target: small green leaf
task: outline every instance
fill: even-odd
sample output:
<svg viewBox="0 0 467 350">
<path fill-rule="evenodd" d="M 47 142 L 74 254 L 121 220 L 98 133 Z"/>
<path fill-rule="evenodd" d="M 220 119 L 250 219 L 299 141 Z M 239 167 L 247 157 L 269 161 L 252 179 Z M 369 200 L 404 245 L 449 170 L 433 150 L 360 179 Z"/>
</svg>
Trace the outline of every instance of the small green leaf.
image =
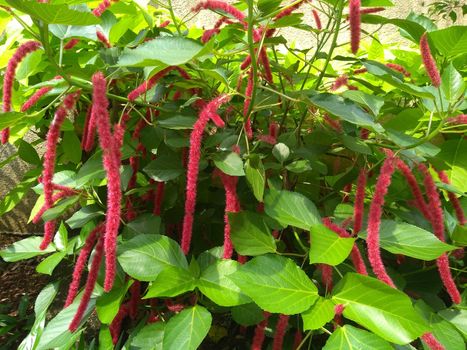
<svg viewBox="0 0 467 350">
<path fill-rule="evenodd" d="M 131 280 L 128 280 L 123 286 L 119 286 L 119 288 L 114 288 L 109 292 L 103 294 L 97 298 L 96 305 L 96 312 L 99 319 L 102 323 L 106 324 L 110 324 L 117 314 L 121 303 L 128 289 L 131 285 Z"/>
<path fill-rule="evenodd" d="M 61 262 L 66 255 L 66 251 L 60 251 L 62 252 L 57 252 L 49 256 L 43 260 L 37 265 L 36 270 L 39 273 L 45 274 L 52 275 L 53 271 L 57 265 Z"/>
<path fill-rule="evenodd" d="M 239 305 L 231 308 L 232 317 L 234 321 L 241 325 L 246 326 L 252 326 L 257 324 L 264 319 L 264 313 L 262 309 L 258 307 L 255 303 L 249 303 L 247 304 Z"/>
<path fill-rule="evenodd" d="M 251 157 L 246 161 L 245 166 L 245 172 L 246 178 L 248 183 L 252 189 L 255 197 L 261 203 L 263 200 L 264 191 L 266 179 L 264 165 L 259 157 Z"/>
<path fill-rule="evenodd" d="M 448 67 L 446 67 L 443 73 L 442 78 L 442 83 L 441 87 L 446 97 L 446 99 L 452 103 L 454 103 L 464 94 L 465 90 L 465 83 L 460 73 L 456 70 L 451 62 Z"/>
<path fill-rule="evenodd" d="M 375 95 L 371 95 L 358 90 L 347 90 L 342 93 L 343 96 L 366 107 L 371 111 L 374 116 L 378 116 L 379 112 L 383 106 L 385 102 L 383 98 Z"/>
<path fill-rule="evenodd" d="M 202 272 L 198 283 L 198 287 L 203 294 L 220 306 L 235 306 L 251 302 L 251 299 L 241 292 L 240 288 L 231 281 L 227 276 L 238 271 L 240 264 L 233 260 L 220 260 L 211 265 Z"/>
<path fill-rule="evenodd" d="M 124 349 L 133 350 L 163 350 L 163 342 L 165 323 L 163 322 L 158 322 L 154 323 L 148 324 L 139 330 L 134 335 L 130 340 L 129 347 Z"/>
<path fill-rule="evenodd" d="M 34 165 L 38 165 L 42 163 L 39 156 L 37 152 L 33 146 L 27 142 L 23 140 L 19 140 L 18 154 L 21 159 L 29 163 Z"/>
<path fill-rule="evenodd" d="M 79 201 L 80 197 L 81 196 L 75 195 L 61 200 L 57 203 L 51 208 L 46 211 L 42 216 L 42 220 L 44 221 L 48 221 L 53 220 L 57 218 Z"/>
<path fill-rule="evenodd" d="M 183 174 L 186 171 L 183 167 L 182 162 L 178 154 L 171 152 L 167 152 L 162 154 L 148 164 L 143 170 L 150 178 L 156 181 L 161 182 L 165 182 L 176 178 Z"/>
<path fill-rule="evenodd" d="M 290 150 L 288 146 L 283 143 L 278 143 L 273 147 L 272 152 L 273 156 L 282 164 L 283 163 L 289 158 L 290 154 Z"/>
<path fill-rule="evenodd" d="M 381 350 L 392 350 L 393 348 L 390 344 L 378 336 L 367 331 L 348 325 L 337 328 L 330 337 L 323 348 L 323 350 L 372 350 L 376 349 Z"/>
<path fill-rule="evenodd" d="M 303 321 L 303 330 L 312 330 L 319 329 L 332 320 L 335 314 L 334 307 L 335 309 L 335 304 L 329 299 L 320 297 L 314 304 L 311 308 L 301 314 Z"/>
<path fill-rule="evenodd" d="M 308 309 L 314 302 L 318 298 L 317 289 L 305 273 L 290 259 L 276 255 L 270 254 L 256 257 L 240 267 L 238 271 L 228 276 L 239 287 L 241 291 L 247 295 L 259 306 L 265 311 L 290 315 L 302 312 Z"/>
<path fill-rule="evenodd" d="M 153 281 L 157 278 L 158 274 L 166 268 L 172 266 L 188 270 L 188 264 L 184 255 L 179 245 L 174 241 L 166 236 L 153 234 L 147 235 L 139 235 L 120 245 L 118 251 L 118 260 L 125 272 L 132 277 L 141 281 Z"/>
<path fill-rule="evenodd" d="M 222 152 L 224 153 L 214 155 L 214 162 L 216 166 L 223 172 L 228 175 L 235 176 L 244 176 L 245 174 L 243 167 L 243 163 L 242 160 L 238 154 L 234 152 Z"/>
<path fill-rule="evenodd" d="M 159 216 L 155 216 L 149 213 L 145 213 L 137 217 L 133 220 L 127 224 L 126 228 L 130 234 L 134 236 L 138 235 L 155 234 L 160 234 L 161 219 Z"/>
<path fill-rule="evenodd" d="M 162 127 L 162 128 L 176 130 L 192 129 L 195 122 L 196 122 L 197 118 L 192 116 L 179 115 L 175 115 L 166 118 L 162 118 L 158 119 L 158 125 Z"/>
<path fill-rule="evenodd" d="M 196 350 L 208 333 L 212 322 L 212 316 L 204 307 L 197 305 L 193 307 L 185 309 L 178 314 L 172 317 L 168 322 L 165 328 L 163 339 L 163 350 Z"/>
<path fill-rule="evenodd" d="M 62 145 L 64 152 L 64 157 L 68 160 L 75 164 L 80 163 L 82 154 L 81 143 L 79 139 L 74 131 L 67 131 L 63 133 Z"/>
<path fill-rule="evenodd" d="M 466 340 L 467 338 L 467 310 L 463 309 L 446 309 L 438 312 L 438 316 L 439 315 L 444 319 L 449 322 L 456 327 L 459 332 L 463 335 Z M 466 294 L 465 292 L 464 295 Z"/>
<path fill-rule="evenodd" d="M 242 255 L 254 256 L 268 253 L 272 253 L 276 251 L 277 247 L 274 239 L 262 216 L 256 213 L 245 211 L 237 213 L 229 213 L 229 220 L 231 231 L 231 239 L 236 251 Z"/>
<path fill-rule="evenodd" d="M 266 214 L 280 222 L 281 224 L 294 226 L 309 231 L 310 227 L 321 222 L 319 212 L 313 203 L 301 193 L 285 191 L 271 191 L 271 190 L 266 193 L 264 201 Z"/>
<path fill-rule="evenodd" d="M 311 227 L 310 234 L 310 244 L 309 256 L 311 264 L 322 263 L 334 266 L 343 262 L 349 255 L 355 242 L 355 238 L 343 238 L 323 225 L 315 225 Z"/>
<path fill-rule="evenodd" d="M 14 262 L 53 252 L 57 249 L 52 245 L 49 245 L 46 249 L 42 250 L 38 247 L 42 241 L 42 237 L 30 237 L 25 239 L 18 241 L 0 251 L 0 256 L 7 262 Z"/>
<path fill-rule="evenodd" d="M 174 297 L 194 289 L 196 285 L 196 281 L 190 271 L 173 266 L 168 266 L 158 274 L 157 278 L 151 283 L 144 298 L 165 297 Z"/>
<path fill-rule="evenodd" d="M 73 214 L 66 222 L 70 227 L 72 229 L 83 227 L 87 223 L 93 219 L 97 217 L 105 215 L 105 212 L 98 205 L 89 205 L 82 208 Z"/>
</svg>

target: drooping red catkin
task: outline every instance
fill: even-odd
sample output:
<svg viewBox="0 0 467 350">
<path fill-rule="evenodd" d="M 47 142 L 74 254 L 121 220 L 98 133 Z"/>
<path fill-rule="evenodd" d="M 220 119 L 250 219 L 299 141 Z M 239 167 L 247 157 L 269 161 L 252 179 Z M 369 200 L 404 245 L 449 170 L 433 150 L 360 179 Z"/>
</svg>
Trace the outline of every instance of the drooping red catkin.
<svg viewBox="0 0 467 350">
<path fill-rule="evenodd" d="M 343 304 L 339 304 L 334 307 L 335 314 L 334 319 L 334 320 L 337 325 L 342 325 L 343 323 L 342 315 L 345 307 Z"/>
<path fill-rule="evenodd" d="M 120 165 L 119 148 L 115 141 L 111 131 L 110 118 L 107 110 L 109 103 L 106 96 L 106 82 L 105 78 L 101 72 L 97 72 L 92 76 L 93 90 L 92 102 L 93 104 L 92 110 L 93 118 L 97 127 L 100 145 L 103 151 L 103 161 L 107 176 L 107 205 L 104 240 L 106 269 L 104 285 L 104 290 L 107 292 L 112 289 L 116 271 L 116 247 L 118 231 L 120 223 L 120 216 L 121 212 L 120 203 L 121 199 L 120 176 Z"/>
<path fill-rule="evenodd" d="M 467 115 L 465 114 L 461 114 L 455 117 L 448 118 L 447 121 L 448 123 L 461 125 L 463 124 L 467 124 Z"/>
<path fill-rule="evenodd" d="M 136 319 L 138 311 L 138 307 L 141 300 L 141 282 L 137 280 L 136 279 L 130 288 L 130 299 L 128 303 L 128 313 L 131 319 L 134 320 Z"/>
<path fill-rule="evenodd" d="M 279 317 L 276 327 L 273 343 L 272 350 L 282 350 L 283 348 L 283 343 L 286 332 L 289 319 L 289 317 L 290 316 L 281 314 Z"/>
<path fill-rule="evenodd" d="M 74 38 L 70 39 L 63 47 L 64 50 L 70 50 L 76 46 L 80 41 L 80 39 Z"/>
<path fill-rule="evenodd" d="M 230 225 L 229 220 L 228 213 L 236 213 L 240 211 L 240 205 L 236 190 L 237 185 L 238 181 L 238 177 L 228 175 L 220 171 L 219 171 L 218 175 L 220 177 L 224 187 L 226 199 L 224 219 L 224 246 L 223 259 L 231 259 L 233 252 L 233 245 L 230 236 Z"/>
<path fill-rule="evenodd" d="M 350 26 L 351 46 L 351 50 L 353 54 L 356 54 L 359 48 L 361 31 L 361 11 L 360 13 L 361 1 L 359 0 L 349 0 L 349 22 Z"/>
<path fill-rule="evenodd" d="M 280 12 L 274 17 L 274 21 L 280 20 L 279 19 L 289 15 L 295 10 L 299 8 L 304 2 L 305 4 L 305 0 L 300 2 L 299 2 L 292 6 L 288 7 Z"/>
<path fill-rule="evenodd" d="M 360 14 L 362 15 L 367 14 L 377 13 L 385 10 L 385 8 L 383 7 L 377 7 L 373 8 L 365 8 L 360 10 Z"/>
<path fill-rule="evenodd" d="M 44 202 L 44 204 L 36 214 L 32 220 L 33 223 L 36 224 L 40 221 L 43 215 L 50 207 L 46 204 Z M 63 198 L 67 197 L 72 195 L 76 193 L 65 191 L 61 191 L 55 194 L 54 194 L 52 198 L 52 202 L 54 203 Z"/>
<path fill-rule="evenodd" d="M 204 43 L 208 42 L 212 37 L 220 32 L 220 28 L 224 23 L 226 24 L 230 24 L 234 23 L 234 22 L 223 16 L 217 21 L 212 29 L 208 29 L 204 31 L 201 40 Z"/>
<path fill-rule="evenodd" d="M 105 34 L 100 31 L 96 31 L 96 35 L 98 40 L 107 48 L 111 48 L 112 47 L 109 40 L 108 39 L 105 35 Z"/>
<path fill-rule="evenodd" d="M 122 304 L 124 305 L 121 305 L 116 315 L 109 326 L 109 330 L 111 335 L 113 344 L 117 344 L 120 335 L 121 327 L 123 320 L 127 317 L 129 312 L 129 308 L 127 304 Z"/>
<path fill-rule="evenodd" d="M 133 101 L 141 95 L 143 94 L 152 88 L 157 82 L 171 71 L 177 68 L 174 66 L 170 66 L 162 70 L 146 81 L 144 82 L 135 89 L 128 94 L 128 100 Z"/>
<path fill-rule="evenodd" d="M 350 256 L 353 264 L 357 273 L 364 275 L 368 275 L 364 261 L 356 243 L 354 243 Z M 323 218 L 322 221 L 325 226 L 331 230 L 335 232 L 341 237 L 346 237 L 344 238 L 350 237 L 350 234 L 343 228 L 339 226 L 334 223 L 328 218 Z"/>
<path fill-rule="evenodd" d="M 426 72 L 431 80 L 434 87 L 439 87 L 441 84 L 441 79 L 440 74 L 437 68 L 436 63 L 431 53 L 426 32 L 422 36 L 420 40 L 420 50 L 422 58 L 423 63 L 425 67 Z"/>
<path fill-rule="evenodd" d="M 263 46 L 260 51 L 260 53 L 259 58 L 264 70 L 264 76 L 266 80 L 270 83 L 274 82 L 273 81 L 273 78 L 271 69 L 269 59 L 267 55 L 266 48 Z"/>
<path fill-rule="evenodd" d="M 331 265 L 324 264 L 320 264 L 318 265 L 321 272 L 321 280 L 325 288 L 326 292 L 326 293 L 330 293 L 332 291 L 333 285 L 333 279 L 332 277 L 333 269 Z"/>
<path fill-rule="evenodd" d="M 103 241 L 100 237 L 97 242 L 95 249 L 95 253 L 93 258 L 86 282 L 85 288 L 79 305 L 77 310 L 68 328 L 71 332 L 75 332 L 77 329 L 86 310 L 96 283 L 102 259 L 103 252 L 104 248 Z"/>
<path fill-rule="evenodd" d="M 264 319 L 256 326 L 254 336 L 252 342 L 251 350 L 261 350 L 265 337 L 265 329 L 268 323 L 268 320 L 270 316 L 270 312 L 265 312 L 263 313 Z"/>
<path fill-rule="evenodd" d="M 393 156 L 389 155 L 385 160 L 380 170 L 380 174 L 377 180 L 373 197 L 373 199 L 370 206 L 368 218 L 367 237 L 368 257 L 371 265 L 376 276 L 382 281 L 394 288 L 396 288 L 392 280 L 387 273 L 381 258 L 381 255 L 379 243 L 379 234 L 384 201 L 385 196 L 391 183 L 392 176 L 395 170 Z"/>
<path fill-rule="evenodd" d="M 295 333 L 293 346 L 292 349 L 297 350 L 300 345 L 303 339 L 303 336 L 301 331 L 299 330 L 301 329 L 297 329 Z"/>
<path fill-rule="evenodd" d="M 432 333 L 427 333 L 422 336 L 421 337 L 421 338 L 428 346 L 431 350 L 445 350 L 445 347 L 436 339 Z"/>
<path fill-rule="evenodd" d="M 251 140 L 253 137 L 253 132 L 251 124 L 251 119 L 252 118 L 248 117 L 245 122 L 244 129 L 245 127 L 245 132 L 248 139 Z"/>
<path fill-rule="evenodd" d="M 331 91 L 335 91 L 339 89 L 339 88 L 343 86 L 347 86 L 348 84 L 348 78 L 346 75 L 342 75 L 342 76 L 337 77 L 332 86 L 331 87 Z"/>
<path fill-rule="evenodd" d="M 414 197 L 416 205 L 428 221 L 430 219 L 431 213 L 426 203 L 421 190 L 415 177 L 412 171 L 408 165 L 400 159 L 398 158 L 395 159 L 397 168 L 404 175 Z"/>
<path fill-rule="evenodd" d="M 438 239 L 444 242 L 445 241 L 444 226 L 444 216 L 438 191 L 433 179 L 427 167 L 423 164 L 419 164 L 418 168 L 424 177 L 424 183 L 428 199 L 428 203 L 431 213 L 430 218 L 434 233 Z M 461 301 L 461 296 L 457 288 L 454 280 L 451 274 L 448 257 L 446 253 L 443 253 L 437 260 L 438 270 L 442 281 L 448 293 L 455 304 L 459 304 Z"/>
<path fill-rule="evenodd" d="M 214 0 L 207 0 L 199 3 L 191 10 L 194 12 L 199 12 L 200 10 L 207 9 L 215 11 L 218 10 L 222 11 L 231 15 L 238 20 L 243 24 L 245 24 L 245 14 L 233 6 L 229 4 L 222 1 Z"/>
<path fill-rule="evenodd" d="M 362 228 L 363 222 L 365 191 L 367 177 L 367 172 L 363 167 L 360 171 L 357 181 L 357 186 L 355 195 L 354 212 L 353 219 L 354 217 L 354 222 L 353 231 L 354 235 L 358 234 Z"/>
<path fill-rule="evenodd" d="M 154 197 L 154 203 L 153 214 L 157 216 L 160 216 L 161 212 L 162 202 L 164 197 L 165 183 L 163 182 L 158 182 Z"/>
<path fill-rule="evenodd" d="M 239 68 L 243 70 L 250 66 L 251 62 L 251 57 L 252 56 L 248 55 L 241 64 Z"/>
<path fill-rule="evenodd" d="M 361 69 L 357 69 L 353 71 L 354 76 L 355 75 L 362 74 L 368 72 L 367 68 L 359 68 Z"/>
<path fill-rule="evenodd" d="M 40 43 L 36 41 L 28 41 L 20 45 L 8 62 L 6 70 L 4 75 L 3 90 L 3 112 L 11 112 L 11 104 L 13 84 L 16 69 L 20 62 L 30 53 L 36 50 L 40 47 Z M 2 144 L 8 143 L 9 137 L 9 128 L 4 128 L 1 133 L 1 140 Z"/>
<path fill-rule="evenodd" d="M 53 89 L 51 88 L 53 87 L 46 86 L 41 88 L 37 91 L 23 104 L 21 108 L 21 112 L 25 112 L 35 105 L 40 99 L 43 96 Z"/>
<path fill-rule="evenodd" d="M 455 211 L 456 215 L 456 217 L 460 225 L 466 225 L 466 220 L 464 212 L 459 200 L 455 195 L 454 193 L 448 191 L 448 196 L 451 203 Z M 439 177 L 442 182 L 449 185 L 450 181 L 447 175 L 444 171 L 440 170 L 438 171 L 437 172 Z"/>
<path fill-rule="evenodd" d="M 92 104 L 88 106 L 88 107 L 83 128 L 83 133 L 82 137 L 81 144 L 82 149 L 86 152 L 90 152 L 94 146 L 95 132 L 95 123 L 93 119 L 92 108 Z"/>
<path fill-rule="evenodd" d="M 217 109 L 223 104 L 229 101 L 229 96 L 225 95 L 220 95 L 204 106 L 198 119 L 193 126 L 193 130 L 190 136 L 189 161 L 188 162 L 186 191 L 185 210 L 183 225 L 182 239 L 181 246 L 184 253 L 188 254 L 190 247 L 195 207 L 196 203 L 197 184 L 200 156 L 201 158 L 201 143 L 205 127 L 213 114 L 217 114 Z"/>
<path fill-rule="evenodd" d="M 84 270 L 89 256 L 96 241 L 102 232 L 104 227 L 102 223 L 94 228 L 89 234 L 85 241 L 85 243 L 80 252 L 73 271 L 72 280 L 69 287 L 67 297 L 65 303 L 65 308 L 72 304 L 78 292 L 80 282 L 82 274 Z"/>
<path fill-rule="evenodd" d="M 61 106 L 57 110 L 46 137 L 46 151 L 44 155 L 44 169 L 42 175 L 42 181 L 44 189 L 45 204 L 46 210 L 52 207 L 54 203 L 53 196 L 54 189 L 52 181 L 55 167 L 56 149 L 58 142 L 61 127 L 68 113 L 73 107 L 73 106 L 76 101 L 76 94 L 73 93 L 66 96 Z M 52 240 L 55 232 L 55 223 L 53 220 L 45 223 L 44 231 L 44 237 L 40 245 L 40 249 L 45 250 Z"/>
<path fill-rule="evenodd" d="M 248 77 L 245 93 L 246 99 L 245 97 L 243 113 L 244 117 L 249 117 L 248 112 L 251 101 L 253 90 L 253 77 L 252 70 L 250 70 Z M 251 139 L 248 133 L 247 135 L 249 139 Z"/>
<path fill-rule="evenodd" d="M 318 13 L 316 9 L 312 9 L 312 14 L 314 18 L 315 24 L 317 29 L 320 30 L 322 29 L 322 24 Z"/>
<path fill-rule="evenodd" d="M 159 25 L 159 28 L 164 28 L 168 26 L 171 22 L 170 20 L 167 20 L 165 21 Z"/>
<path fill-rule="evenodd" d="M 407 71 L 403 66 L 393 63 L 387 63 L 386 65 L 387 67 L 392 69 L 401 73 L 406 77 L 410 77 L 411 76 L 410 72 Z"/>
<path fill-rule="evenodd" d="M 97 17 L 101 17 L 104 12 L 109 8 L 111 4 L 110 0 L 103 0 L 98 6 L 97 8 L 96 8 L 92 11 L 95 16 Z M 112 0 L 115 1 L 119 1 L 117 0 Z"/>
<path fill-rule="evenodd" d="M 338 133 L 342 133 L 343 132 L 343 128 L 340 121 L 332 118 L 326 113 L 323 114 L 323 119 L 326 124 L 327 124 Z"/>
<path fill-rule="evenodd" d="M 352 189 L 352 183 L 349 183 L 345 185 L 343 189 L 344 195 L 342 199 L 342 203 L 348 203 L 350 200 L 350 193 Z"/>
</svg>

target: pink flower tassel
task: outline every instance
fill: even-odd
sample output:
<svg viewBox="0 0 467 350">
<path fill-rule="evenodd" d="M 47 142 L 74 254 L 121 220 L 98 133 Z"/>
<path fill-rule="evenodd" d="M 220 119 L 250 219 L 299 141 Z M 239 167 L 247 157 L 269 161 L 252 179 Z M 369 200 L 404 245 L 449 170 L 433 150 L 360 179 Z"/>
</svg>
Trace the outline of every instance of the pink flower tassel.
<svg viewBox="0 0 467 350">
<path fill-rule="evenodd" d="M 448 192 L 448 197 L 455 211 L 457 219 L 460 225 L 462 226 L 466 225 L 466 220 L 464 212 L 459 200 L 455 195 L 454 193 L 450 192 Z M 449 185 L 450 183 L 449 179 L 447 175 L 444 171 L 440 170 L 438 173 L 440 180 L 444 183 Z"/>
<path fill-rule="evenodd" d="M 157 82 L 171 71 L 177 68 L 173 66 L 169 66 L 156 74 L 148 80 L 144 82 L 135 89 L 128 94 L 128 100 L 133 101 L 141 95 L 145 93 L 149 90 L 156 85 Z"/>
<path fill-rule="evenodd" d="M 110 0 L 103 0 L 98 6 L 98 7 L 93 10 L 93 14 L 97 17 L 101 17 L 104 12 L 109 8 L 111 4 Z M 119 1 L 117 0 L 112 0 L 115 1 Z"/>
<path fill-rule="evenodd" d="M 377 7 L 373 8 L 365 8 L 360 10 L 360 14 L 362 15 L 369 14 L 377 13 L 385 10 L 385 8 L 383 7 Z"/>
<path fill-rule="evenodd" d="M 69 287 L 67 296 L 65 304 L 65 308 L 72 304 L 78 292 L 81 277 L 87 262 L 89 256 L 96 241 L 99 237 L 102 232 L 103 228 L 103 224 L 100 224 L 91 231 L 86 239 L 85 243 L 80 252 L 77 261 L 76 261 L 72 277 L 72 281 Z"/>
<path fill-rule="evenodd" d="M 43 96 L 53 89 L 52 88 L 52 87 L 47 86 L 41 88 L 37 91 L 23 104 L 21 108 L 21 112 L 25 112 L 34 106 L 41 98 Z"/>
<path fill-rule="evenodd" d="M 238 177 L 230 176 L 219 171 L 219 175 L 223 184 L 225 190 L 226 200 L 224 219 L 225 224 L 224 229 L 224 248 L 223 259 L 231 259 L 233 252 L 233 247 L 232 242 L 230 236 L 230 226 L 228 218 L 228 213 L 236 213 L 240 211 L 240 205 L 236 190 L 238 179 Z"/>
<path fill-rule="evenodd" d="M 427 37 L 426 31 L 422 36 L 420 40 L 420 49 L 423 62 L 426 71 L 431 80 L 434 87 L 439 87 L 441 84 L 441 79 L 440 74 L 437 68 L 436 63 L 431 53 Z"/>
<path fill-rule="evenodd" d="M 212 115 L 216 114 L 217 109 L 224 103 L 228 102 L 229 98 L 227 95 L 220 95 L 207 104 L 202 110 L 198 119 L 195 123 L 190 138 L 189 159 L 188 163 L 186 191 L 185 212 L 183 224 L 182 240 L 181 245 L 182 249 L 185 254 L 188 254 L 190 247 L 196 199 L 199 162 L 201 155 L 200 149 L 204 130 Z"/>
<path fill-rule="evenodd" d="M 266 312 L 263 313 L 264 317 L 263 321 L 260 322 L 255 329 L 255 331 L 252 343 L 251 350 L 261 350 L 265 337 L 265 329 L 268 323 L 268 320 L 270 316 L 270 313 Z"/>
<path fill-rule="evenodd" d="M 274 17 L 274 21 L 276 21 L 291 14 L 294 10 L 298 9 L 305 1 L 303 1 L 296 3 L 296 4 L 285 9 L 280 12 Z"/>
<path fill-rule="evenodd" d="M 382 208 L 384 204 L 384 198 L 388 191 L 391 181 L 392 175 L 395 170 L 394 163 L 394 159 L 392 156 L 388 156 L 385 160 L 381 168 L 379 177 L 378 177 L 372 202 L 370 206 L 369 213 L 367 233 L 367 237 L 368 255 L 370 263 L 376 276 L 382 281 L 394 288 L 396 288 L 392 280 L 387 273 L 381 258 L 381 255 L 379 243 L 379 235 L 382 212 Z"/>
<path fill-rule="evenodd" d="M 243 113 L 244 117 L 249 117 L 248 112 L 250 106 L 253 90 L 253 75 L 251 69 L 248 76 L 248 78 L 245 93 L 246 99 L 245 97 Z M 247 134 L 247 135 L 250 140 L 249 134 Z"/>
<path fill-rule="evenodd" d="M 243 24 L 246 25 L 245 20 L 245 14 L 236 8 L 229 4 L 222 1 L 214 0 L 207 0 L 199 3 L 191 10 L 194 12 L 199 12 L 200 10 L 207 9 L 215 11 L 219 10 L 226 13 L 231 15 Z"/>
<path fill-rule="evenodd" d="M 332 291 L 333 285 L 333 280 L 332 276 L 333 272 L 333 269 L 331 265 L 323 264 L 319 264 L 319 268 L 321 271 L 321 280 L 326 291 L 326 293 L 330 293 Z"/>
<path fill-rule="evenodd" d="M 358 176 L 356 192 L 355 196 L 354 213 L 354 223 L 353 232 L 355 235 L 359 233 L 362 227 L 363 223 L 364 204 L 367 175 L 366 170 L 362 168 Z"/>
<path fill-rule="evenodd" d="M 266 80 L 270 83 L 274 82 L 273 81 L 273 78 L 271 69 L 269 59 L 267 55 L 266 48 L 263 46 L 260 51 L 260 53 L 259 58 L 264 70 L 264 76 Z"/>
<path fill-rule="evenodd" d="M 445 347 L 436 339 L 432 333 L 425 333 L 421 338 L 428 346 L 431 350 L 445 350 Z"/>
<path fill-rule="evenodd" d="M 386 65 L 387 67 L 392 69 L 401 73 L 406 77 L 410 77 L 411 76 L 410 72 L 407 71 L 403 66 L 393 63 L 387 63 Z"/>
<path fill-rule="evenodd" d="M 97 280 L 98 275 L 102 258 L 104 248 L 102 239 L 99 239 L 97 243 L 95 248 L 95 252 L 89 273 L 87 279 L 85 287 L 80 303 L 76 312 L 68 328 L 72 332 L 76 331 L 86 310 L 88 305 Z"/>
<path fill-rule="evenodd" d="M 135 280 L 131 287 L 130 288 L 130 295 L 131 295 L 130 299 L 128 303 L 128 313 L 131 319 L 134 320 L 136 319 L 138 312 L 138 307 L 141 300 L 141 282 L 136 280 Z"/>
<path fill-rule="evenodd" d="M 455 117 L 448 118 L 447 121 L 448 123 L 453 124 L 462 125 L 467 124 L 467 115 L 465 114 L 461 114 Z"/>
<path fill-rule="evenodd" d="M 289 319 L 289 317 L 290 316 L 281 314 L 277 323 L 274 337 L 273 342 L 272 350 L 282 350 L 283 348 L 283 343 L 286 332 Z"/>
<path fill-rule="evenodd" d="M 83 134 L 81 144 L 82 149 L 86 152 L 90 152 L 94 146 L 95 132 L 95 122 L 93 119 L 92 109 L 92 105 L 91 104 L 88 108 L 87 113 L 85 119 L 85 123 L 83 129 Z"/>
<path fill-rule="evenodd" d="M 360 13 L 361 1 L 359 0 L 349 0 L 349 22 L 350 26 L 351 46 L 351 50 L 353 54 L 356 54 L 359 48 L 361 32 L 361 11 Z"/>
<path fill-rule="evenodd" d="M 13 86 L 13 82 L 15 75 L 17 67 L 22 60 L 30 53 L 36 50 L 40 47 L 40 43 L 36 41 L 28 41 L 19 46 L 15 53 L 13 55 L 8 62 L 6 70 L 4 75 L 3 90 L 3 112 L 11 112 L 11 103 Z M 9 137 L 9 128 L 4 128 L 1 133 L 1 140 L 2 144 L 8 143 Z"/>
<path fill-rule="evenodd" d="M 80 39 L 74 38 L 70 39 L 63 47 L 64 50 L 70 50 L 76 46 L 80 41 Z"/>
<path fill-rule="evenodd" d="M 154 198 L 154 205 L 153 214 L 157 216 L 161 216 L 161 211 L 162 203 L 164 196 L 165 183 L 163 182 L 157 182 L 157 187 Z"/>
<path fill-rule="evenodd" d="M 300 345 L 303 339 L 303 337 L 302 333 L 298 328 L 295 333 L 293 346 L 292 349 L 297 350 Z"/>
<path fill-rule="evenodd" d="M 100 31 L 96 31 L 96 35 L 98 40 L 107 48 L 111 48 L 112 47 L 109 40 L 105 35 L 105 34 Z"/>
<path fill-rule="evenodd" d="M 117 314 L 109 326 L 109 330 L 111 334 L 113 344 L 116 345 L 120 336 L 121 328 L 124 319 L 128 316 L 129 310 L 129 308 L 127 304 L 122 304 L 124 305 L 121 305 Z"/>
<path fill-rule="evenodd" d="M 312 14 L 314 18 L 315 23 L 317 30 L 322 30 L 322 24 L 318 13 L 316 9 L 312 9 Z"/>
</svg>

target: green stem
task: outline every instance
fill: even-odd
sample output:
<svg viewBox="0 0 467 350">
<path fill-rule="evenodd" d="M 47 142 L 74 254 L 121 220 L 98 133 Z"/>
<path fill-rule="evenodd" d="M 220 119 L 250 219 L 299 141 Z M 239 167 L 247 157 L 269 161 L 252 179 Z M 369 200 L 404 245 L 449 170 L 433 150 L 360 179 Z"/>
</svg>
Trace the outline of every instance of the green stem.
<svg viewBox="0 0 467 350">
<path fill-rule="evenodd" d="M 253 28 L 254 16 L 254 5 L 253 0 L 248 0 L 248 33 L 247 31 L 248 40 L 249 52 L 251 59 L 252 81 L 252 93 L 250 99 L 249 107 L 245 117 L 249 116 L 252 111 L 255 100 L 256 91 L 257 85 L 257 61 L 254 48 L 255 44 L 253 37 L 253 33 L 254 27 Z"/>
<path fill-rule="evenodd" d="M 168 0 L 168 9 L 170 13 L 171 18 L 175 26 L 177 31 L 180 36 L 182 35 L 182 33 L 180 29 L 180 26 L 176 19 L 175 13 L 174 13 L 172 4 L 172 0 Z"/>
</svg>

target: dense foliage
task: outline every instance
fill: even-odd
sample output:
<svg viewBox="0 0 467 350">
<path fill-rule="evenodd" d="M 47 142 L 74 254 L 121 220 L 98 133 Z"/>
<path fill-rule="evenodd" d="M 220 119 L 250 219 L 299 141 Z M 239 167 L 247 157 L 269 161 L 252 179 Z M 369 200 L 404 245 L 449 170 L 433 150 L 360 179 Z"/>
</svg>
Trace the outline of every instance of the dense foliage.
<svg viewBox="0 0 467 350">
<path fill-rule="evenodd" d="M 465 221 L 467 162 L 465 79 L 467 75 L 467 26 L 439 29 L 430 18 L 411 13 L 407 19 L 388 18 L 382 11 L 393 3 L 389 0 L 300 0 L 285 4 L 278 0 L 245 0 L 232 5 L 216 0 L 199 1 L 185 18 L 176 18 L 171 4 L 141 0 L 101 1 L 61 0 L 40 1 L 0 0 L 3 88 L 2 141 L 18 148 L 1 166 L 18 157 L 32 165 L 22 180 L 1 202 L 0 215 L 11 210 L 29 190 L 39 195 L 30 217 L 33 222 L 44 222 L 44 236 L 24 238 L 0 252 L 7 263 L 44 255 L 36 271 L 51 275 L 51 283 L 42 290 L 35 303 L 35 320 L 19 349 L 308 349 L 464 349 L 467 338 L 464 247 L 467 242 Z M 211 28 L 195 28 L 186 21 L 210 12 L 219 18 Z M 398 43 L 386 42 L 379 30 L 390 26 L 401 34 Z M 291 42 L 284 33 L 292 27 L 303 40 Z"/>
</svg>

